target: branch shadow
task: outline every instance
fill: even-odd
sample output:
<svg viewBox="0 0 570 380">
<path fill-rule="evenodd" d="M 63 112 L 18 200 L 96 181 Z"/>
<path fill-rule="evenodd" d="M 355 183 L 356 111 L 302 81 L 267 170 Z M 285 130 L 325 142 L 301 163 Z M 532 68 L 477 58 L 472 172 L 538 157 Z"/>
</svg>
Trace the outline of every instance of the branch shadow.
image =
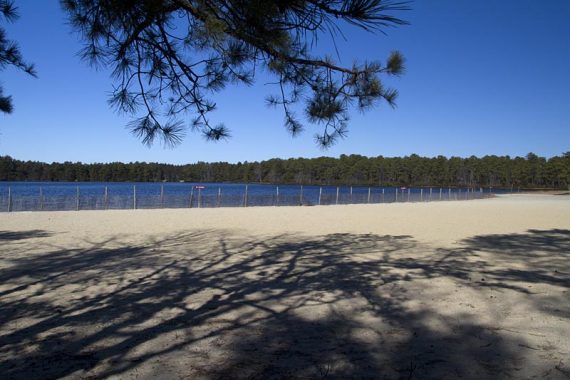
<svg viewBox="0 0 570 380">
<path fill-rule="evenodd" d="M 28 231 L 0 231 L 0 242 L 12 241 L 29 239 L 33 238 L 37 238 L 48 237 L 52 235 L 50 232 L 42 230 L 30 230 Z"/>
<path fill-rule="evenodd" d="M 506 334 L 470 312 L 444 313 L 435 299 L 457 290 L 438 288 L 441 281 L 477 291 L 492 286 L 527 296 L 529 283 L 568 288 L 568 259 L 570 230 L 530 231 L 526 234 L 478 236 L 465 240 L 460 248 L 435 248 L 422 245 L 410 236 L 382 236 L 371 234 L 335 234 L 310 238 L 287 234 L 264 238 L 244 237 L 225 230 L 201 230 L 150 239 L 138 244 L 116 237 L 100 242 L 83 241 L 77 249 L 58 247 L 42 254 L 10 256 L 11 244 L 2 245 L 0 256 L 10 257 L 10 266 L 0 270 L 0 372 L 4 379 L 126 376 L 135 372 L 142 377 L 273 378 L 494 378 L 523 377 L 529 374 L 521 348 L 529 345 L 523 337 Z M 544 298 L 533 307 L 566 319 L 565 310 L 544 309 Z M 546 374 L 554 369 L 546 365 L 533 368 L 534 373 Z M 513 271 L 508 265 L 526 263 L 527 267 Z M 474 273 L 487 279 L 484 284 L 473 280 Z"/>
</svg>

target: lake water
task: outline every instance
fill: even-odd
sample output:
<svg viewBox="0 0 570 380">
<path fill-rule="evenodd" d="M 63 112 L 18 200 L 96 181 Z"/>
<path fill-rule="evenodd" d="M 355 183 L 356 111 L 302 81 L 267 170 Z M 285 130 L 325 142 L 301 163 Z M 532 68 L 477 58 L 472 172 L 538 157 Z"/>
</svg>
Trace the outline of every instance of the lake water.
<svg viewBox="0 0 570 380">
<path fill-rule="evenodd" d="M 316 186 L 212 183 L 136 183 L 52 182 L 0 182 L 0 211 L 99 209 L 155 208 L 263 206 L 374 203 L 417 201 L 454 200 L 479 198 L 494 193 L 507 191 L 486 188 L 482 189 L 452 188 L 414 188 L 346 186 Z"/>
</svg>

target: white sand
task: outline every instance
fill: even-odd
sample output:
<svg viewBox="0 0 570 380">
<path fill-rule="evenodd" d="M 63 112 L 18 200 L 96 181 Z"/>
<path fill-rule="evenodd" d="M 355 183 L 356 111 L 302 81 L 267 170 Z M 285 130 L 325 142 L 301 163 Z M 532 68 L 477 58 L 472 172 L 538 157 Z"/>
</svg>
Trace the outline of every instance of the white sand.
<svg viewBox="0 0 570 380">
<path fill-rule="evenodd" d="M 370 377 L 375 378 L 568 378 L 570 371 L 570 196 L 513 195 L 473 201 L 344 206 L 54 212 L 0 214 L 0 372 L 3 378 L 65 377 L 172 378 Z"/>
<path fill-rule="evenodd" d="M 441 202 L 301 207 L 277 207 L 198 209 L 86 211 L 76 212 L 27 212 L 0 214 L 0 230 L 13 231 L 39 229 L 57 233 L 56 240 L 89 236 L 95 238 L 120 235 L 157 235 L 191 231 L 197 229 L 225 229 L 237 233 L 261 236 L 285 233 L 298 233 L 310 236 L 337 233 L 368 233 L 398 235 L 411 235 L 418 240 L 448 244 L 474 235 L 524 232 L 529 229 L 570 228 L 570 196 L 533 195 L 509 195 L 485 200 Z"/>
</svg>

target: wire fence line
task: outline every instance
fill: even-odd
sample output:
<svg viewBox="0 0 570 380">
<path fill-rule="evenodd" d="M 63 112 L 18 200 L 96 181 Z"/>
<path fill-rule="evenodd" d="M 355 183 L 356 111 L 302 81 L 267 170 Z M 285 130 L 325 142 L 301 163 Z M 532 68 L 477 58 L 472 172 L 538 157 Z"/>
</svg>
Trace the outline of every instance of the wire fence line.
<svg viewBox="0 0 570 380">
<path fill-rule="evenodd" d="M 203 186 L 193 186 L 189 194 L 166 194 L 162 186 L 159 195 L 139 194 L 135 185 L 130 194 L 111 194 L 106 186 L 101 194 L 82 194 L 78 186 L 74 195 L 67 194 L 63 195 L 43 194 L 41 188 L 37 195 L 26 195 L 14 194 L 9 187 L 7 193 L 0 196 L 0 212 L 37 211 L 51 211 L 133 209 L 190 208 L 241 207 L 276 206 L 304 206 L 327 205 L 367 204 L 469 200 L 487 198 L 494 195 L 490 192 L 484 192 L 482 188 L 453 189 L 449 188 L 388 188 L 360 188 L 358 192 L 353 192 L 352 187 L 348 188 L 325 189 L 321 187 L 310 192 L 304 191 L 302 185 L 298 193 L 280 192 L 278 186 L 271 192 L 267 191 L 262 194 L 249 192 L 247 184 L 241 193 L 234 191 L 225 194 L 220 187 L 216 193 L 202 191 Z"/>
</svg>

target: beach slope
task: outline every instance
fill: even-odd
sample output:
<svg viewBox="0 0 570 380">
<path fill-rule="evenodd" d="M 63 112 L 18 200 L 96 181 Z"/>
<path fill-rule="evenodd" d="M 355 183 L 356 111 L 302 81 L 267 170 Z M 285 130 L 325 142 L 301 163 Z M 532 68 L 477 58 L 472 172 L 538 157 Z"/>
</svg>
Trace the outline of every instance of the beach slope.
<svg viewBox="0 0 570 380">
<path fill-rule="evenodd" d="M 2 379 L 41 378 L 331 378 L 430 379 L 532 378 L 567 379 L 570 375 L 570 197 L 562 195 L 512 195 L 473 201 L 303 207 L 0 213 L 0 371 Z"/>
</svg>

